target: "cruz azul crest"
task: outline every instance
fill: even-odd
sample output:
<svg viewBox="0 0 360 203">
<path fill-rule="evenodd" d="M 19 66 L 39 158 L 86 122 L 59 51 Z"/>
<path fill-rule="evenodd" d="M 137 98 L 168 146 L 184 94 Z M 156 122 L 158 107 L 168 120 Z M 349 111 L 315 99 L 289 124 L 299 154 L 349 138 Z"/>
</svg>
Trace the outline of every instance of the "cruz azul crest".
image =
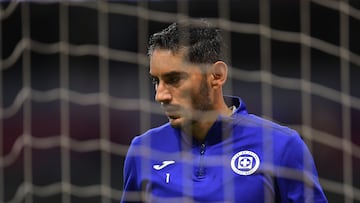
<svg viewBox="0 0 360 203">
<path fill-rule="evenodd" d="M 240 151 L 233 156 L 231 160 L 231 167 L 234 172 L 240 175 L 250 175 L 256 172 L 257 169 L 259 168 L 260 162 L 258 155 L 251 151 Z"/>
</svg>

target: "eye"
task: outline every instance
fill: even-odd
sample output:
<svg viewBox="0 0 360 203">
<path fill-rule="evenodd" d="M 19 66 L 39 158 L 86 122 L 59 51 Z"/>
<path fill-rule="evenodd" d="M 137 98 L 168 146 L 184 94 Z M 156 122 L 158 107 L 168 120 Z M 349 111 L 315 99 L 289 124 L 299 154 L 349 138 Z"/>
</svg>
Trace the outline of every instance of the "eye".
<svg viewBox="0 0 360 203">
<path fill-rule="evenodd" d="M 181 79 L 179 76 L 174 76 L 167 78 L 166 81 L 167 84 L 174 85 L 178 84 Z"/>
<path fill-rule="evenodd" d="M 153 77 L 152 80 L 152 84 L 156 85 L 160 82 L 159 81 L 158 79 Z"/>
<path fill-rule="evenodd" d="M 156 90 L 159 84 L 159 79 L 154 77 L 152 77 L 151 81 L 152 79 L 152 83 L 155 87 Z"/>
</svg>

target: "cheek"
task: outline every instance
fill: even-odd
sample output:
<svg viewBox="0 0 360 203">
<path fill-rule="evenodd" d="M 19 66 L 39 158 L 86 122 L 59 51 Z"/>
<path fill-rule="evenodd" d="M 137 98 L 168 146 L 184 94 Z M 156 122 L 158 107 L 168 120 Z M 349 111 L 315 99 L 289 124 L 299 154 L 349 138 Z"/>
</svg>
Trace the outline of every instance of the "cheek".
<svg viewBox="0 0 360 203">
<path fill-rule="evenodd" d="M 188 83 L 190 84 L 185 84 L 180 88 L 173 92 L 173 96 L 174 102 L 176 102 L 178 105 L 189 108 L 192 108 L 193 98 L 197 97 L 196 96 L 199 92 L 197 86 L 199 86 L 195 83 Z"/>
<path fill-rule="evenodd" d="M 201 96 L 202 92 L 201 90 L 204 82 L 205 82 L 203 77 L 199 75 L 199 77 L 196 73 L 196 76 L 195 76 L 184 83 L 183 83 L 181 87 L 180 87 L 174 91 L 174 98 L 176 98 L 176 103 L 188 109 L 196 109 L 196 105 L 194 105 L 194 101 L 199 99 L 196 98 L 202 97 Z"/>
<path fill-rule="evenodd" d="M 195 93 L 194 92 L 192 89 L 185 89 L 181 91 L 179 95 L 178 93 L 178 98 L 179 104 L 185 106 L 189 106 L 191 104 L 192 98 L 193 98 Z"/>
</svg>

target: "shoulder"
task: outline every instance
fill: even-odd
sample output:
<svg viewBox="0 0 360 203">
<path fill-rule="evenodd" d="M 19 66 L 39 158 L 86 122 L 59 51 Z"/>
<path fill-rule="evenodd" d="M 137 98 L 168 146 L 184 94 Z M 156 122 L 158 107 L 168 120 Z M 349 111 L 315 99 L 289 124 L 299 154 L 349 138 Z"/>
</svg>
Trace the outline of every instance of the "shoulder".
<svg viewBox="0 0 360 203">
<path fill-rule="evenodd" d="M 272 149 L 272 153 L 277 154 L 282 154 L 286 153 L 291 150 L 292 152 L 298 151 L 299 153 L 306 147 L 300 135 L 296 130 L 289 127 L 273 121 L 256 116 L 257 115 L 246 114 L 235 117 L 235 124 L 234 129 L 235 135 L 235 139 L 243 143 L 246 143 L 251 146 L 258 146 L 262 149 L 265 145 Z"/>
<path fill-rule="evenodd" d="M 242 128 L 243 131 L 254 131 L 257 133 L 262 134 L 266 134 L 276 136 L 278 136 L 291 139 L 298 137 L 299 137 L 299 135 L 297 131 L 285 125 L 258 116 L 251 114 L 245 114 L 241 115 L 237 115 L 234 120 L 235 120 L 235 126 L 239 128 Z"/>
<path fill-rule="evenodd" d="M 308 160 L 312 160 L 311 154 L 306 144 L 300 135 L 296 130 L 289 127 L 270 120 L 253 115 L 247 114 L 249 115 L 242 115 L 236 119 L 236 140 L 240 143 L 244 143 L 248 146 L 250 146 L 261 154 L 271 154 L 272 161 L 277 165 L 293 168 L 301 168 L 304 164 L 304 159 Z"/>
<path fill-rule="evenodd" d="M 155 139 L 166 135 L 167 134 L 174 133 L 172 128 L 168 123 L 158 127 L 152 128 L 141 134 L 134 137 L 131 144 L 133 145 L 135 144 L 139 144 L 144 141 L 149 140 Z"/>
<path fill-rule="evenodd" d="M 168 123 L 161 126 L 154 128 L 148 130 L 142 134 L 139 135 L 134 137 L 130 145 L 130 148 L 134 150 L 142 149 L 142 150 L 147 148 L 149 150 L 170 151 L 179 141 L 179 134 L 177 130 L 172 127 L 171 127 L 169 123 Z"/>
</svg>

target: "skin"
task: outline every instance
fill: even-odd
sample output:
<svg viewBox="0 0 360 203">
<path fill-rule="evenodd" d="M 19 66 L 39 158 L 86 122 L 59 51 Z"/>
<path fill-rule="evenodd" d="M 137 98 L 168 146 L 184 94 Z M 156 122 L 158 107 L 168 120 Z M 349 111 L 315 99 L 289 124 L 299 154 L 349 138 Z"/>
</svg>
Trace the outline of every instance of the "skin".
<svg viewBox="0 0 360 203">
<path fill-rule="evenodd" d="M 227 77 L 227 65 L 222 61 L 218 61 L 212 64 L 196 64 L 187 62 L 184 57 L 186 51 L 182 50 L 175 54 L 169 50 L 161 49 L 155 49 L 150 58 L 150 75 L 152 76 L 156 91 L 155 100 L 161 104 L 171 125 L 176 128 L 181 128 L 185 133 L 194 137 L 199 141 L 203 141 L 208 131 L 220 114 L 227 116 L 231 116 L 231 111 L 224 102 L 222 89 Z"/>
</svg>

